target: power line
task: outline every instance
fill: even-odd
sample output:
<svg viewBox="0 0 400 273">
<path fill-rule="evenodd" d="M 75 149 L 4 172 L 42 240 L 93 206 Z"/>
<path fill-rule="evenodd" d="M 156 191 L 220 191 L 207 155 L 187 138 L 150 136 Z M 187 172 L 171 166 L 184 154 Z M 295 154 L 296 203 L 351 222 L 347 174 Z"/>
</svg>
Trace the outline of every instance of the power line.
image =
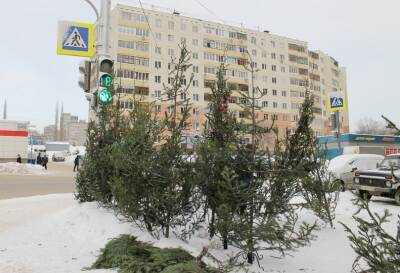
<svg viewBox="0 0 400 273">
<path fill-rule="evenodd" d="M 226 22 L 215 13 L 210 9 L 203 4 L 198 0 L 193 0 L 196 2 L 207 11 L 216 18 L 223 23 L 226 24 Z"/>
<path fill-rule="evenodd" d="M 160 48 L 157 42 L 157 40 L 151 27 L 151 25 L 148 18 L 147 14 L 146 14 L 141 0 L 139 0 L 139 3 L 143 14 L 145 18 L 151 34 L 152 34 L 153 39 L 157 48 Z M 165 63 L 165 61 L 161 53 L 160 55 L 161 57 L 164 63 Z"/>
</svg>

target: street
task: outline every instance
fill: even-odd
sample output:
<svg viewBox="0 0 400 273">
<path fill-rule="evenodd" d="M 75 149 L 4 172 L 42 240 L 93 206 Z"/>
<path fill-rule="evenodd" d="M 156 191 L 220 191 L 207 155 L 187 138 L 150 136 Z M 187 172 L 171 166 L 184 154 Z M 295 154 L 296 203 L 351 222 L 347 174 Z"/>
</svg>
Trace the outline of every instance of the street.
<svg viewBox="0 0 400 273">
<path fill-rule="evenodd" d="M 0 174 L 0 199 L 6 199 L 18 197 L 22 197 L 55 193 L 70 193 L 74 192 L 74 188 L 75 174 L 71 165 L 62 163 L 50 163 L 48 165 L 48 174 L 40 175 L 10 175 Z"/>
</svg>

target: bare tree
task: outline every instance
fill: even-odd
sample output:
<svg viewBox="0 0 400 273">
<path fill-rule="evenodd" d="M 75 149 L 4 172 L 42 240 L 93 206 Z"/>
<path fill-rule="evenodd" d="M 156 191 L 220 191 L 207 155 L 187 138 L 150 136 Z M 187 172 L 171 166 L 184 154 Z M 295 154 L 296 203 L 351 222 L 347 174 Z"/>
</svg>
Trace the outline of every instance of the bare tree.
<svg viewBox="0 0 400 273">
<path fill-rule="evenodd" d="M 384 122 L 370 118 L 364 118 L 360 120 L 359 120 L 357 124 L 357 130 L 356 132 L 360 134 L 390 134 L 394 132 L 392 130 L 387 128 Z"/>
</svg>

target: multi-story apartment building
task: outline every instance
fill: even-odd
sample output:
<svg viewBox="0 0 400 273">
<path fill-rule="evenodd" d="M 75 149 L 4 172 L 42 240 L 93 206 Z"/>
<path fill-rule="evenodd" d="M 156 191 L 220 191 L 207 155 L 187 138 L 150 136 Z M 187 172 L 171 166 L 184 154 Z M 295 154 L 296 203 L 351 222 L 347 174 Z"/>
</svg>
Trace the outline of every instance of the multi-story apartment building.
<svg viewBox="0 0 400 273">
<path fill-rule="evenodd" d="M 191 52 L 191 60 L 194 79 L 189 94 L 193 111 L 191 118 L 191 129 L 187 135 L 202 134 L 205 122 L 205 116 L 211 92 L 209 84 L 216 79 L 216 72 L 221 62 L 226 63 L 228 84 L 234 90 L 229 102 L 229 111 L 238 118 L 245 118 L 242 105 L 245 102 L 239 93 L 251 90 L 252 75 L 243 66 L 251 60 L 258 71 L 254 75 L 254 85 L 261 90 L 262 96 L 256 100 L 260 108 L 257 117 L 261 124 L 269 125 L 274 119 L 281 135 L 296 128 L 299 117 L 299 110 L 307 89 L 314 95 L 315 102 L 314 109 L 315 117 L 313 128 L 318 135 L 329 134 L 328 93 L 334 91 L 343 91 L 347 98 L 346 70 L 338 65 L 337 61 L 323 52 L 309 50 L 306 42 L 272 34 L 268 31 L 262 32 L 183 16 L 175 12 L 171 14 L 154 10 L 144 10 L 132 6 L 117 5 L 112 12 L 112 32 L 111 55 L 116 61 L 114 67 L 117 73 L 117 83 L 121 107 L 128 110 L 133 108 L 132 95 L 145 101 L 155 101 L 155 111 L 164 112 L 169 104 L 158 102 L 163 93 L 163 83 L 168 83 L 171 59 L 179 54 L 179 45 L 185 43 Z M 349 132 L 348 112 L 343 112 L 341 118 L 343 132 Z M 264 145 L 272 145 L 273 138 L 266 138 Z"/>
</svg>

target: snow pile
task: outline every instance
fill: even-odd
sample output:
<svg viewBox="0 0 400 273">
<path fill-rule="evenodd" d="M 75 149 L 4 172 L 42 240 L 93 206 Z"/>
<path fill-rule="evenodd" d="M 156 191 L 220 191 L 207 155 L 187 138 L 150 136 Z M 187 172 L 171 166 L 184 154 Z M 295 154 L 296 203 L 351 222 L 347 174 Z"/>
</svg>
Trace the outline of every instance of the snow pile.
<svg viewBox="0 0 400 273">
<path fill-rule="evenodd" d="M 31 175 L 42 174 L 46 173 L 45 168 L 40 165 L 26 164 L 22 164 L 14 162 L 10 162 L 6 163 L 0 163 L 0 174 L 18 174 Z"/>
<path fill-rule="evenodd" d="M 129 223 L 119 221 L 111 211 L 101 208 L 95 203 L 78 204 L 70 193 L 4 200 L 0 200 L 0 267 L 0 272 L 37 273 L 52 273 L 56 272 L 71 273 L 80 273 L 82 268 L 90 266 L 95 261 L 100 249 L 111 239 L 123 234 L 132 234 L 142 241 L 152 242 L 159 247 L 182 247 L 196 257 L 204 245 L 214 245 L 212 252 L 214 256 L 221 258 L 232 252 L 233 248 L 223 251 L 218 240 L 209 241 L 206 229 L 199 231 L 187 244 L 173 237 L 169 239 L 162 238 L 158 240 Z M 335 229 L 323 228 L 317 232 L 318 239 L 312 243 L 310 247 L 301 248 L 298 252 L 293 253 L 293 257 L 287 256 L 282 259 L 273 259 L 270 252 L 258 253 L 264 257 L 260 262 L 266 272 L 273 273 L 283 272 L 290 273 L 300 272 L 339 273 L 350 272 L 356 255 L 350 246 L 347 236 L 339 222 L 343 222 L 355 229 L 355 224 L 351 217 L 356 210 L 351 201 L 353 196 L 350 192 L 341 193 L 341 199 L 338 205 Z M 396 219 L 400 211 L 400 207 L 394 205 L 392 200 L 373 197 L 370 204 L 373 211 L 381 214 L 385 208 L 393 214 L 392 221 L 384 227 L 394 235 L 396 231 Z M 308 220 L 312 216 L 305 211 L 300 216 L 301 220 Z M 87 272 L 104 273 L 112 273 L 117 272 L 112 270 L 94 270 Z M 255 264 L 250 270 L 254 272 L 264 272 Z"/>
</svg>

